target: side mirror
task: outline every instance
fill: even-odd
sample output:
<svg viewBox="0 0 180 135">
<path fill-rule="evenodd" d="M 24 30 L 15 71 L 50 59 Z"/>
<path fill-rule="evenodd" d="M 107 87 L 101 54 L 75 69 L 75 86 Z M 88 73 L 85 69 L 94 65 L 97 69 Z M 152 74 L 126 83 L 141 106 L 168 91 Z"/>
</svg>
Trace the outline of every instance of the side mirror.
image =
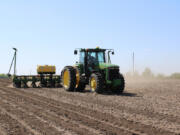
<svg viewBox="0 0 180 135">
<path fill-rule="evenodd" d="M 77 55 L 78 51 L 77 53 L 77 50 L 74 50 L 74 55 Z"/>
<path fill-rule="evenodd" d="M 113 50 L 112 55 L 114 55 L 114 51 Z"/>
</svg>

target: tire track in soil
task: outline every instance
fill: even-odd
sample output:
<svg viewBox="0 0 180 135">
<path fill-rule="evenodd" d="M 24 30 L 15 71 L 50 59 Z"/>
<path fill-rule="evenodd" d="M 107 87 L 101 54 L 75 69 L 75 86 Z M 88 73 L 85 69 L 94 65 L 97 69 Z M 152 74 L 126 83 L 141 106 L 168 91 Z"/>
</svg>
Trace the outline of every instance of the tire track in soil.
<svg viewBox="0 0 180 135">
<path fill-rule="evenodd" d="M 112 108 L 113 106 L 113 109 L 122 110 L 128 112 L 132 114 L 140 114 L 146 116 L 148 116 L 150 118 L 155 118 L 159 120 L 165 119 L 166 121 L 173 122 L 180 123 L 180 118 L 177 116 L 173 116 L 175 115 L 168 114 L 161 112 L 154 112 L 151 110 L 141 110 L 137 108 L 132 108 L 125 106 L 119 105 L 121 104 L 116 105 L 109 102 L 103 100 L 103 101 L 100 100 L 96 101 L 98 100 L 93 100 L 92 98 L 90 99 L 89 97 L 77 96 L 76 94 L 76 96 L 65 93 L 60 93 L 60 94 L 56 91 L 51 90 L 47 89 L 44 89 L 44 90 L 55 93 L 57 95 L 60 97 L 64 97 L 65 96 L 69 98 L 72 98 L 80 102 L 95 104 L 96 104 L 102 107 L 103 109 L 104 105 L 106 107 Z M 47 96 L 41 95 L 42 96 L 46 97 Z M 31 93 L 33 92 L 29 92 L 27 93 Z M 40 94 L 38 93 L 37 93 L 38 95 Z"/>
<path fill-rule="evenodd" d="M 116 117 L 109 115 L 111 114 L 101 113 L 94 110 L 90 110 L 86 108 L 82 107 L 76 108 L 78 107 L 70 104 L 60 102 L 54 101 L 54 100 L 43 97 L 29 93 L 27 93 L 23 91 L 18 91 L 15 89 L 13 89 L 13 93 L 14 92 L 17 94 L 21 94 L 18 96 L 25 96 L 26 98 L 30 98 L 32 100 L 36 100 L 38 99 L 39 104 L 40 102 L 46 104 L 51 103 L 51 107 L 53 103 L 57 109 L 67 108 L 76 112 L 77 115 L 77 112 L 81 114 L 85 114 L 89 116 L 94 117 L 96 119 L 102 120 L 105 123 L 113 123 L 113 125 L 119 126 L 122 127 L 126 127 L 127 130 L 131 129 L 134 131 L 139 133 L 139 134 L 143 133 L 154 134 L 162 134 L 164 135 L 169 134 L 173 134 L 173 133 L 159 129 L 156 129 L 153 127 L 141 124 L 141 123 L 129 121 L 123 118 L 119 118 L 117 119 Z M 64 111 L 68 111 L 67 109 Z M 134 130 L 135 128 L 136 130 L 136 131 Z"/>
<path fill-rule="evenodd" d="M 55 109 L 57 110 L 52 110 L 55 111 L 60 115 L 65 115 L 65 116 L 70 118 L 71 119 L 75 119 L 73 120 L 84 122 L 81 124 L 88 124 L 86 125 L 92 127 L 96 129 L 100 128 L 104 133 L 101 134 L 108 134 L 106 135 L 114 134 L 112 135 L 116 134 L 120 134 L 129 135 L 127 134 L 131 135 L 134 134 L 134 135 L 137 133 L 129 133 L 121 129 L 118 128 L 120 127 L 114 127 L 110 124 L 105 127 L 104 123 L 101 123 L 101 121 L 93 120 L 92 118 L 90 119 L 87 117 L 82 117 L 83 115 L 80 116 L 76 114 L 72 114 L 74 115 L 70 114 L 73 115 L 71 117 L 69 113 L 68 113 L 64 111 L 63 113 L 61 112 L 59 112 L 59 108 Z M 53 118 L 53 121 L 57 121 L 58 118 L 59 120 L 59 117 L 55 118 Z M 88 134 L 88 131 L 82 133 L 78 132 L 83 135 L 85 134 Z M 8 101 L 12 99 L 15 96 L 13 95 L 12 97 L 8 99 Z M 28 111 L 28 107 L 25 108 L 25 106 L 23 107 L 26 111 L 27 109 Z M 46 114 L 44 116 L 46 117 L 50 114 Z M 26 100 L 28 99 L 24 99 L 22 100 Z M 40 115 L 42 116 L 42 112 Z M 28 101 L 27 101 L 28 103 L 30 102 Z M 29 110 L 29 111 L 33 111 L 31 110 Z M 83 131 L 81 130 L 80 130 L 81 132 Z M 93 135 L 95 134 L 93 133 L 92 133 Z M 37 115 L 39 114 L 34 114 Z M 20 96 L 19 98 L 21 98 Z M 13 100 L 12 102 L 14 102 Z M 36 102 L 35 104 L 37 104 Z M 98 124 L 98 128 L 97 126 Z M 100 134 L 99 132 L 98 134 Z"/>
<path fill-rule="evenodd" d="M 0 125 L 2 128 L 2 129 L 0 128 L 0 130 L 2 134 L 3 135 L 11 135 L 9 134 L 18 135 L 22 134 L 31 135 L 40 135 L 31 129 L 27 128 L 27 126 L 23 124 L 23 123 L 19 121 L 12 115 L 11 115 L 5 110 L 1 108 L 0 109 Z"/>
</svg>

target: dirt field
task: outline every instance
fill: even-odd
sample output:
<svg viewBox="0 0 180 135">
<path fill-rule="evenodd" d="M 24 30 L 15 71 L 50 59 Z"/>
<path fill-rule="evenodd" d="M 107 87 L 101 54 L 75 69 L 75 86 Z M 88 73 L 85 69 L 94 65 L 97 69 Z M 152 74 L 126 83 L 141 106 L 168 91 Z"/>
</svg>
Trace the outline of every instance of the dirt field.
<svg viewBox="0 0 180 135">
<path fill-rule="evenodd" d="M 123 95 L 114 95 L 110 93 L 99 95 L 95 93 L 91 93 L 87 90 L 85 93 L 73 92 L 66 92 L 60 88 L 52 89 L 46 88 L 32 89 L 34 88 L 22 89 L 18 89 L 10 87 L 10 81 L 2 79 L 0 81 L 0 135 L 56 135 L 60 134 L 67 135 L 94 135 L 98 134 L 107 135 L 174 135 L 180 135 L 180 80 L 150 81 L 127 82 L 126 90 Z"/>
</svg>

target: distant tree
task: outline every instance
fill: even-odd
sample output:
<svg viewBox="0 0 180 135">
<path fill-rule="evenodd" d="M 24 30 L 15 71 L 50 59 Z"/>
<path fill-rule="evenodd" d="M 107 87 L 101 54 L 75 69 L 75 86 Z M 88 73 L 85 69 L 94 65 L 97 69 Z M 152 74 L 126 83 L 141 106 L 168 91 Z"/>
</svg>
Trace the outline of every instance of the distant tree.
<svg viewBox="0 0 180 135">
<path fill-rule="evenodd" d="M 180 73 L 174 73 L 169 77 L 175 79 L 180 79 Z"/>
<path fill-rule="evenodd" d="M 0 78 L 7 78 L 9 77 L 5 74 L 0 74 Z"/>
<path fill-rule="evenodd" d="M 156 78 L 161 79 L 163 79 L 167 77 L 163 74 L 158 74 L 156 77 Z"/>
<path fill-rule="evenodd" d="M 146 68 L 142 74 L 142 77 L 147 78 L 153 78 L 154 76 L 154 75 L 151 70 L 150 68 Z"/>
</svg>

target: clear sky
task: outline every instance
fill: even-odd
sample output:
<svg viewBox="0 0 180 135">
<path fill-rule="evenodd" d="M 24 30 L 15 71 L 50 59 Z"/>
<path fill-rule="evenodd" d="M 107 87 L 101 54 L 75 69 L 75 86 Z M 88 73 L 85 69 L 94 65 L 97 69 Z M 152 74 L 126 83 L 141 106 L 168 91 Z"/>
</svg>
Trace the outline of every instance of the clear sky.
<svg viewBox="0 0 180 135">
<path fill-rule="evenodd" d="M 19 51 L 18 50 L 17 70 L 18 74 L 36 74 L 36 65 L 47 64 L 56 65 L 57 69 L 57 73 L 59 73 L 65 65 L 70 65 L 75 63 L 77 56 L 72 55 L 74 48 L 93 48 L 97 46 L 104 48 L 111 48 L 115 49 L 115 54 L 112 58 L 112 63 L 120 65 L 122 73 L 132 70 L 132 52 L 135 51 L 135 62 L 136 70 L 142 72 L 145 67 L 150 67 L 154 73 L 160 73 L 169 74 L 173 72 L 180 72 L 180 0 L 28 0 L 0 0 L 0 73 L 7 73 L 13 56 L 13 52 L 12 47 L 17 47 Z"/>
</svg>

